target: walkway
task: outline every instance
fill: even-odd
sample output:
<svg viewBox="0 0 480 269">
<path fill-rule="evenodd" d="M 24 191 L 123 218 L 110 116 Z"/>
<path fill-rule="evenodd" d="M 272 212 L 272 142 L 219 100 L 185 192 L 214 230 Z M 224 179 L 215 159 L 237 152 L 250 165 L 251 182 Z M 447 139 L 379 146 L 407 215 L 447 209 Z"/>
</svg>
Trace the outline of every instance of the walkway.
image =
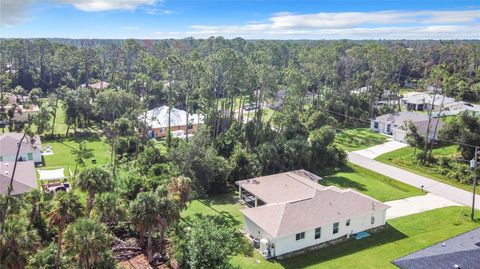
<svg viewBox="0 0 480 269">
<path fill-rule="evenodd" d="M 423 185 L 425 191 L 466 206 L 471 206 L 472 200 L 472 193 L 434 180 L 433 180 L 399 168 L 379 162 L 369 158 L 353 152 L 349 152 L 348 157 L 349 161 L 357 165 L 397 180 L 415 187 L 419 188 Z M 475 208 L 480 210 L 480 196 L 476 194 L 476 203 Z M 479 192 L 480 188 L 478 188 Z"/>
<path fill-rule="evenodd" d="M 386 204 L 392 207 L 387 210 L 387 220 L 395 218 L 409 215 L 419 213 L 430 210 L 451 206 L 460 206 L 460 204 L 453 202 L 449 200 L 433 194 L 429 193 L 422 196 L 416 196 L 398 200 L 385 202 Z"/>
<path fill-rule="evenodd" d="M 383 154 L 408 146 L 408 144 L 396 141 L 390 138 L 388 142 L 362 150 L 354 151 L 354 153 L 364 156 L 368 158 L 373 159 Z"/>
</svg>

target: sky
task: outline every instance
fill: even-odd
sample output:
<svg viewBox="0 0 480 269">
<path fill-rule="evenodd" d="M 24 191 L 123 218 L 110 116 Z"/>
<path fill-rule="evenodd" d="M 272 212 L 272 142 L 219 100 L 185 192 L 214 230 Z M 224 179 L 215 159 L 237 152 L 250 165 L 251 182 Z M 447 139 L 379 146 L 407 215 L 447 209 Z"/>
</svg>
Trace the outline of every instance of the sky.
<svg viewBox="0 0 480 269">
<path fill-rule="evenodd" d="M 196 0 L 0 0 L 0 38 L 36 38 L 40 37 L 59 38 L 89 38 L 122 39 L 126 38 L 149 39 L 182 38 L 188 37 L 205 38 L 212 36 L 222 36 L 226 38 L 241 37 L 247 39 L 391 39 L 480 39 L 480 0 L 369 0 L 365 1 L 355 0 L 255 0 L 214 0 L 208 1 Z"/>
</svg>

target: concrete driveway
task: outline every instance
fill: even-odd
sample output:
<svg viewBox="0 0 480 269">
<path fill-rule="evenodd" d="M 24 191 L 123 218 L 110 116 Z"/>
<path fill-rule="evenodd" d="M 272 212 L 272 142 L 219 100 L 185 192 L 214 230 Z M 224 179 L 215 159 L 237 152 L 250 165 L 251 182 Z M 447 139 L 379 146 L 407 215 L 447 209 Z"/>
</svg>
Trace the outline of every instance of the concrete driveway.
<svg viewBox="0 0 480 269">
<path fill-rule="evenodd" d="M 396 141 L 390 138 L 388 142 L 376 146 L 361 150 L 356 151 L 352 152 L 365 157 L 366 157 L 370 159 L 373 159 L 383 154 L 408 146 L 408 144 Z"/>
<path fill-rule="evenodd" d="M 460 206 L 460 204 L 451 201 L 442 197 L 429 193 L 423 196 L 419 196 L 411 197 L 403 199 L 386 202 L 384 203 L 392 207 L 387 210 L 386 220 L 409 215 L 419 213 L 430 210 L 451 206 Z"/>
</svg>

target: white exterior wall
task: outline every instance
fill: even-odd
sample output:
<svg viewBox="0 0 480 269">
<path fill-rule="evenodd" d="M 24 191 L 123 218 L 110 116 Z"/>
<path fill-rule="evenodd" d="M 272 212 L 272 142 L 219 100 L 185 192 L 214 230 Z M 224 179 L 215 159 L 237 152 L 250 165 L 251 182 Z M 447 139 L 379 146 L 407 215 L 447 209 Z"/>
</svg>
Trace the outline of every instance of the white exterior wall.
<svg viewBox="0 0 480 269">
<path fill-rule="evenodd" d="M 42 158 L 41 151 L 39 150 L 37 150 L 31 153 L 33 153 L 33 161 L 36 163 L 40 163 L 42 162 Z M 15 156 L 17 155 L 2 155 L 3 161 L 6 162 L 14 162 L 15 160 Z M 26 153 L 20 153 L 19 155 L 19 159 L 22 158 L 26 160 L 28 160 L 28 154 Z"/>
<path fill-rule="evenodd" d="M 337 234 L 333 234 L 333 223 L 321 226 L 321 236 L 319 239 L 315 239 L 315 228 L 305 231 L 305 238 L 300 240 L 296 240 L 296 234 L 274 239 L 249 219 L 245 218 L 244 226 L 245 230 L 253 236 L 258 238 L 258 232 L 260 231 L 261 238 L 265 238 L 275 245 L 275 249 L 271 253 L 277 256 L 312 246 L 342 237 L 350 233 L 356 233 L 380 226 L 385 225 L 386 221 L 386 210 L 381 210 L 374 213 L 375 220 L 374 224 L 371 224 L 371 220 L 372 214 L 370 214 L 355 218 L 350 220 L 350 226 L 346 226 L 346 219 L 339 220 L 339 231 Z M 299 233 L 303 231 L 298 231 Z"/>
<path fill-rule="evenodd" d="M 393 130 L 394 128 L 393 123 L 389 122 L 385 122 L 381 121 L 371 120 L 371 130 L 373 130 L 373 131 L 385 134 L 389 134 L 394 131 Z M 390 126 L 390 133 L 387 132 L 387 127 L 388 123 Z M 375 126 L 375 122 L 378 122 L 378 126 L 376 129 Z"/>
</svg>

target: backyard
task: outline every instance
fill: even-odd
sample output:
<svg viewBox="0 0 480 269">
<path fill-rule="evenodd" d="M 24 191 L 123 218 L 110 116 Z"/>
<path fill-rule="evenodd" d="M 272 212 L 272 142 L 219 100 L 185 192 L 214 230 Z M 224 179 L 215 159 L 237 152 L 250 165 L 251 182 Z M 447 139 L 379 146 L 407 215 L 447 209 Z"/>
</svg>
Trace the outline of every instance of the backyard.
<svg viewBox="0 0 480 269">
<path fill-rule="evenodd" d="M 435 169 L 439 165 L 431 166 L 423 165 L 415 161 L 414 157 L 413 159 L 414 148 L 409 146 L 379 156 L 375 159 L 381 162 L 395 166 L 429 178 L 466 190 L 469 191 L 471 190 L 471 186 L 466 184 L 461 183 L 453 179 L 441 174 Z M 437 148 L 433 149 L 433 155 L 436 159 L 443 157 L 455 157 L 457 154 L 457 145 L 451 145 Z"/>
<path fill-rule="evenodd" d="M 363 149 L 367 148 L 387 142 L 387 140 L 389 137 L 372 131 L 368 128 L 356 128 L 354 129 L 346 129 L 340 130 L 335 139 L 336 144 L 341 148 L 347 151 L 354 151 Z"/>
</svg>

